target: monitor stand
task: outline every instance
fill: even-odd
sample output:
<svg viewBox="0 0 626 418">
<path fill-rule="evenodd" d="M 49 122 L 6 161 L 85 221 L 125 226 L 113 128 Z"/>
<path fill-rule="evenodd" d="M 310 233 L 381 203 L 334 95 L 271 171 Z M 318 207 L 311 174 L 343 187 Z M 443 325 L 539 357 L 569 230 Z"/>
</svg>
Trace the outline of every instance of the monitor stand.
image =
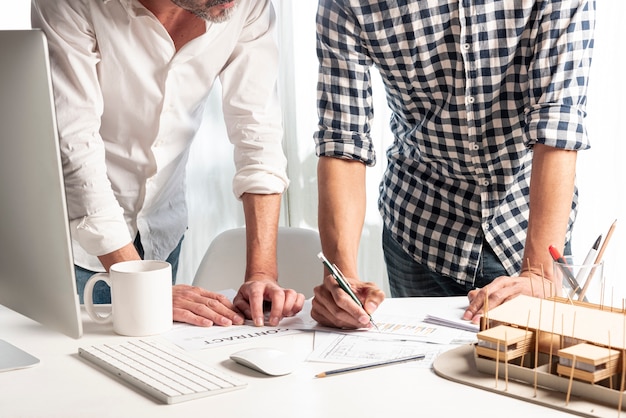
<svg viewBox="0 0 626 418">
<path fill-rule="evenodd" d="M 40 360 L 39 359 L 20 349 L 5 341 L 0 339 L 0 372 L 1 372 L 30 367 L 39 364 Z"/>
</svg>

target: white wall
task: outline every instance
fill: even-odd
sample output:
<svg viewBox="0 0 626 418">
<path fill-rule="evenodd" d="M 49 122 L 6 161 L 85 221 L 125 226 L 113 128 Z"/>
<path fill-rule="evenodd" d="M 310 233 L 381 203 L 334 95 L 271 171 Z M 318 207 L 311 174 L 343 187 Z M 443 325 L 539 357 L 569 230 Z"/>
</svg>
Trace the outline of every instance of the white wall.
<svg viewBox="0 0 626 418">
<path fill-rule="evenodd" d="M 0 5 L 0 29 L 23 29 L 30 28 L 30 0 L 4 0 Z"/>
</svg>

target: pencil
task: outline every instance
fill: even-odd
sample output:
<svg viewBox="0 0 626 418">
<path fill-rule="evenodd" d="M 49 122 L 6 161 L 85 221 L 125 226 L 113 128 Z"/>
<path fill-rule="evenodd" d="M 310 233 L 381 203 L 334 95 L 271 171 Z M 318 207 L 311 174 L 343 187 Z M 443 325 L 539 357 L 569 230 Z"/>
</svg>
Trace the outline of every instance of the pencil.
<svg viewBox="0 0 626 418">
<path fill-rule="evenodd" d="M 615 220 L 611 225 L 607 233 L 607 235 L 597 254 L 594 264 L 599 264 L 601 261 L 609 241 L 615 229 L 617 220 Z M 588 288 L 592 278 L 595 272 L 595 267 L 590 273 L 583 287 L 582 291 L 579 296 L 579 300 L 582 300 L 584 297 Z"/>
<path fill-rule="evenodd" d="M 364 364 L 337 369 L 332 370 L 320 373 L 316 375 L 317 378 L 321 378 L 334 375 L 378 367 L 406 362 L 414 360 L 421 360 L 426 356 L 423 354 L 410 356 L 377 362 Z"/>
</svg>

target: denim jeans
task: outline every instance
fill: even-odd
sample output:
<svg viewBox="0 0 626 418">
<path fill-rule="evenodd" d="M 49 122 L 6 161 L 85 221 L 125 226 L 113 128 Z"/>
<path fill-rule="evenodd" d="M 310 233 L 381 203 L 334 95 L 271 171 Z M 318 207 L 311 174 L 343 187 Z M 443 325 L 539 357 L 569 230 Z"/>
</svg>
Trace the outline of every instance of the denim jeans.
<svg viewBox="0 0 626 418">
<path fill-rule="evenodd" d="M 109 286 L 104 281 L 98 281 L 93 288 L 93 304 L 107 304 L 111 303 L 111 295 Z M 97 273 L 93 271 L 85 269 L 79 266 L 75 265 L 75 271 L 77 290 L 81 304 L 84 303 L 84 290 L 86 283 L 91 276 Z M 170 263 L 172 268 L 172 284 L 174 285 L 176 281 L 176 276 L 181 248 L 183 239 L 181 239 L 176 248 L 171 252 L 166 261 Z M 133 244 L 138 252 L 140 257 L 143 259 L 144 255 L 144 251 L 138 234 Z"/>
<path fill-rule="evenodd" d="M 448 296 L 466 296 L 471 289 L 483 287 L 496 278 L 508 274 L 489 245 L 484 244 L 476 276 L 474 283 L 470 282 L 459 284 L 452 278 L 432 271 L 409 256 L 401 246 L 391 235 L 387 228 L 383 228 L 383 249 L 388 275 L 391 297 L 425 297 Z"/>
</svg>

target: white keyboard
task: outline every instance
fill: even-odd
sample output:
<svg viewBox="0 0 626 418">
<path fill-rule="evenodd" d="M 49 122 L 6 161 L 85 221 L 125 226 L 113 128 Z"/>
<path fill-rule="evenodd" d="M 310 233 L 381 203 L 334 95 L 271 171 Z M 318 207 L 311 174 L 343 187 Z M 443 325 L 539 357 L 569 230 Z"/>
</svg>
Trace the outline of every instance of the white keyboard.
<svg viewBox="0 0 626 418">
<path fill-rule="evenodd" d="M 122 344 L 114 345 L 106 344 L 79 348 L 78 352 L 81 357 L 97 365 L 163 402 L 170 404 L 222 393 L 243 388 L 248 384 L 234 377 L 206 365 L 183 352 L 177 351 L 155 341 L 143 340 L 134 340 Z"/>
</svg>

